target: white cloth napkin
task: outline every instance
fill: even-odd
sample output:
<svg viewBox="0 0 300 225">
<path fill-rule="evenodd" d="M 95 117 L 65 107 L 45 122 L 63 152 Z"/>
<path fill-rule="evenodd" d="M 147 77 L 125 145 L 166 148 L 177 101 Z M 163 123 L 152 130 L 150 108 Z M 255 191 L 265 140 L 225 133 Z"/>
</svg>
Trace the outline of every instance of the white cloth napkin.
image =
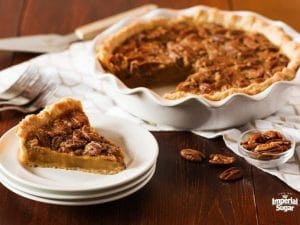
<svg viewBox="0 0 300 225">
<path fill-rule="evenodd" d="M 116 105 L 111 98 L 105 95 L 101 90 L 101 83 L 97 82 L 97 77 L 94 71 L 94 59 L 92 53 L 92 42 L 74 43 L 67 51 L 42 55 L 24 63 L 11 67 L 0 72 L 0 93 L 8 88 L 26 69 L 29 65 L 33 65 L 37 67 L 42 75 L 58 83 L 58 88 L 51 102 L 67 96 L 74 97 L 82 100 L 86 111 L 100 112 L 106 115 L 121 117 L 125 118 L 141 125 L 152 131 L 156 131 L 177 130 L 174 128 L 166 125 L 149 123 L 131 115 Z M 203 137 L 212 138 L 219 136 L 223 136 L 226 146 L 238 155 L 240 155 L 237 149 L 237 140 L 242 132 L 251 128 L 267 129 L 276 128 L 280 128 L 287 132 L 295 138 L 296 142 L 300 143 L 300 90 L 295 90 L 294 96 L 291 96 L 289 103 L 279 111 L 271 116 L 262 120 L 257 120 L 238 128 L 218 131 L 208 132 L 193 130 L 192 132 Z M 295 190 L 300 191 L 300 146 L 297 146 L 295 154 L 293 158 L 283 165 L 272 169 L 260 169 L 268 173 L 277 177 Z M 100 85 L 92 85 L 96 83 Z"/>
</svg>

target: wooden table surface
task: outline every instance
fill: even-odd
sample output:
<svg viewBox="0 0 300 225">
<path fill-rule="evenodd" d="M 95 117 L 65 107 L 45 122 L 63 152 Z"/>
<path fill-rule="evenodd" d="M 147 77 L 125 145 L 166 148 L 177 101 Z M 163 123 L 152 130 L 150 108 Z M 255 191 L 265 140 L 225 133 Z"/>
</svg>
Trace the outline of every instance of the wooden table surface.
<svg viewBox="0 0 300 225">
<path fill-rule="evenodd" d="M 156 173 L 151 181 L 143 189 L 132 195 L 121 200 L 101 205 L 81 207 L 69 207 L 49 205 L 32 201 L 18 196 L 8 190 L 0 184 L 0 225 L 23 225 L 100 224 L 173 224 L 250 225 L 258 224 L 265 225 L 300 225 L 300 207 L 289 213 L 277 212 L 271 204 L 272 197 L 277 197 L 279 193 L 287 192 L 300 200 L 300 194 L 294 191 L 277 179 L 247 164 L 243 159 L 239 159 L 237 164 L 245 171 L 245 179 L 232 183 L 224 183 L 216 178 L 221 168 L 213 168 L 205 163 L 197 164 L 189 163 L 181 159 L 179 155 L 179 149 L 186 147 L 203 149 L 206 153 L 219 152 L 231 153 L 224 145 L 222 139 L 209 140 L 199 137 L 187 132 L 155 132 L 154 134 L 159 143 L 160 151 Z M 270 1 L 250 0 L 187 0 L 183 1 L 167 0 L 148 1 L 144 0 L 86 0 L 64 0 L 0 0 L 0 37 L 14 36 L 45 33 L 68 33 L 78 26 L 146 3 L 153 2 L 163 7 L 182 8 L 200 4 L 204 4 L 230 10 L 246 9 L 256 11 L 272 18 L 283 20 L 300 31 L 300 0 L 274 0 Z M 0 70 L 36 56 L 32 54 L 5 52 L 0 52 Z M 0 113 L 0 135 L 16 124 L 24 115 L 12 111 Z"/>
</svg>

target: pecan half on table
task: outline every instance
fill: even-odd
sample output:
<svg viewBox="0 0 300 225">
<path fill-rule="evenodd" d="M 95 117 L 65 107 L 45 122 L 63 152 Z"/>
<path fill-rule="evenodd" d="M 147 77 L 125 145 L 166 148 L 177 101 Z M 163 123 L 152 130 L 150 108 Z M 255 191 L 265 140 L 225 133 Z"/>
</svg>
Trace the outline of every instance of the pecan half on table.
<svg viewBox="0 0 300 225">
<path fill-rule="evenodd" d="M 204 153 L 198 150 L 192 149 L 186 148 L 188 149 L 182 149 L 180 152 L 181 157 L 189 161 L 196 162 L 201 162 L 204 158 L 205 160 L 205 156 Z"/>
<path fill-rule="evenodd" d="M 211 154 L 210 157 L 209 162 L 210 164 L 219 165 L 229 165 L 234 163 L 235 161 L 235 157 L 231 156 L 227 156 L 222 154 Z"/>
<path fill-rule="evenodd" d="M 232 167 L 222 172 L 219 176 L 220 179 L 224 181 L 234 181 L 242 178 L 243 177 L 243 173 L 240 169 L 235 167 Z"/>
</svg>

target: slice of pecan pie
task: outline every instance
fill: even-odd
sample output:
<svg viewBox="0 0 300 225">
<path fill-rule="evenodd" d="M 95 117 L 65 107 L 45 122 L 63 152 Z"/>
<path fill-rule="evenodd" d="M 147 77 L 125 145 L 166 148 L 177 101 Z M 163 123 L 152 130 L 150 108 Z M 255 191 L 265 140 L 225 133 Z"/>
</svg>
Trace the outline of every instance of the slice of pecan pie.
<svg viewBox="0 0 300 225">
<path fill-rule="evenodd" d="M 47 107 L 37 115 L 30 115 L 21 121 L 17 129 L 17 133 L 20 138 L 20 145 L 19 158 L 22 163 L 29 166 L 52 167 L 66 169 L 72 169 L 105 174 L 113 174 L 125 169 L 124 157 L 124 153 L 122 149 L 99 134 L 95 129 L 91 127 L 88 119 L 82 108 L 80 101 L 70 98 L 66 98 Z"/>
<path fill-rule="evenodd" d="M 300 63 L 300 45 L 292 40 L 280 27 L 274 25 L 259 17 L 248 14 L 242 16 L 231 12 L 227 12 L 214 9 L 200 9 L 192 15 L 169 18 L 158 18 L 138 21 L 123 28 L 106 39 L 97 46 L 97 58 L 105 70 L 117 76 L 128 86 L 132 88 L 140 86 L 149 87 L 174 84 L 176 88 L 171 92 L 165 94 L 164 98 L 175 99 L 190 95 L 200 95 L 210 100 L 218 101 L 234 93 L 245 93 L 251 95 L 258 94 L 275 82 L 283 80 L 293 80 Z"/>
</svg>

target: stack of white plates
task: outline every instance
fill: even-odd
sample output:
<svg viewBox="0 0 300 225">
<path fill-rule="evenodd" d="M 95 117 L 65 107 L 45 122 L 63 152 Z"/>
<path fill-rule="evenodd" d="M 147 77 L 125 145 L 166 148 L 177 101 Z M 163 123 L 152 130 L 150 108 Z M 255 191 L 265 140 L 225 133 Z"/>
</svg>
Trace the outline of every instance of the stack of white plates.
<svg viewBox="0 0 300 225">
<path fill-rule="evenodd" d="M 23 166 L 18 160 L 18 152 L 19 146 L 18 139 L 16 135 L 16 127 L 9 130 L 0 140 L 0 180 L 3 185 L 15 193 L 26 198 L 46 203 L 64 205 L 87 205 L 104 203 L 122 198 L 135 192 L 147 184 L 155 173 L 156 161 L 158 153 L 158 146 L 154 137 L 146 130 L 136 125 L 124 120 L 104 116 L 97 114 L 89 114 L 91 124 L 107 138 L 112 141 L 118 144 L 125 149 L 125 157 L 126 169 L 114 175 L 103 175 L 76 171 L 47 168 L 33 168 Z"/>
</svg>

